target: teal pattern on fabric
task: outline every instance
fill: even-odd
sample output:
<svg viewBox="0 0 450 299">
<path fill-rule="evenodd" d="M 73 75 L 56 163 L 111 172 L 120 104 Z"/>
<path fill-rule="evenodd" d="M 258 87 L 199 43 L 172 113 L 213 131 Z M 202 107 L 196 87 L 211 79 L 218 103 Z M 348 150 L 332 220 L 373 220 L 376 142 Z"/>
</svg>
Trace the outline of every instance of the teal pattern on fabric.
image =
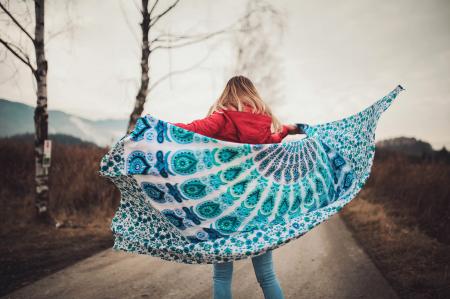
<svg viewBox="0 0 450 299">
<path fill-rule="evenodd" d="M 139 118 L 133 131 L 119 140 L 101 160 L 99 174 L 109 178 L 121 191 L 121 202 L 111 223 L 111 228 L 115 238 L 113 249 L 155 256 L 163 259 L 186 263 L 215 263 L 236 260 L 258 255 L 300 237 L 336 213 L 356 196 L 369 176 L 375 152 L 374 138 L 378 120 L 403 88 L 399 85 L 390 93 L 359 113 L 337 121 L 311 126 L 299 123 L 298 128 L 307 134 L 306 138 L 275 144 L 246 144 L 227 142 L 200 135 L 147 115 Z"/>
</svg>

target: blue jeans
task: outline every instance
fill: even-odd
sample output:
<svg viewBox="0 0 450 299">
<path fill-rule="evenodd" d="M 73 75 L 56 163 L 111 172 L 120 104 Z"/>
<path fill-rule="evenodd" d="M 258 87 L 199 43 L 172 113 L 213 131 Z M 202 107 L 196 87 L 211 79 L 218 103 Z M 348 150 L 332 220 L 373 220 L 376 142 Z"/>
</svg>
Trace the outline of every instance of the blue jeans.
<svg viewBox="0 0 450 299">
<path fill-rule="evenodd" d="M 265 299 L 283 299 L 284 297 L 280 286 L 273 268 L 272 255 L 272 251 L 270 250 L 263 254 L 252 258 L 253 265 L 257 279 L 263 291 Z M 224 263 L 218 263 L 214 264 L 214 275 L 213 277 L 214 285 L 213 289 L 214 293 L 214 299 L 231 299 L 232 297 L 231 287 L 233 267 L 233 262 L 228 262 Z"/>
</svg>

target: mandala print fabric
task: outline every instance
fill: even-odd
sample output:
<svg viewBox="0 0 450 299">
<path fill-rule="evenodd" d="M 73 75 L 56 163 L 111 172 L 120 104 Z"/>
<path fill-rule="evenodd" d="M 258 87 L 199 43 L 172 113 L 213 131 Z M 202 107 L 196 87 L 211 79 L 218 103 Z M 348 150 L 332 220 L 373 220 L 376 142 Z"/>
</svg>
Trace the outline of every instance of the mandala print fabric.
<svg viewBox="0 0 450 299">
<path fill-rule="evenodd" d="M 221 141 L 192 132 L 147 115 L 139 119 L 133 132 L 119 140 L 101 160 L 100 174 L 107 177 L 121 190 L 121 202 L 112 221 L 111 228 L 115 237 L 114 249 L 150 255 L 185 263 L 215 263 L 240 259 L 261 254 L 298 238 L 337 212 L 359 192 L 369 175 L 375 151 L 374 141 L 376 126 L 379 118 L 403 88 L 399 85 L 392 92 L 361 112 L 338 121 L 312 126 L 297 124 L 307 134 L 306 138 L 275 144 L 246 144 Z"/>
</svg>

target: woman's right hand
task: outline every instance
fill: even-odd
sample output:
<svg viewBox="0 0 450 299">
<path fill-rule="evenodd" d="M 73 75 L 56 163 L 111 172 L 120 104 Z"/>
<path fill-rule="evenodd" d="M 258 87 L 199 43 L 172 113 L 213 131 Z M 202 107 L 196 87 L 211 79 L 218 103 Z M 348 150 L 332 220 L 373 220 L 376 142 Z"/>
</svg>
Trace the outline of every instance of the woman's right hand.
<svg viewBox="0 0 450 299">
<path fill-rule="evenodd" d="M 295 124 L 287 124 L 284 126 L 286 126 L 288 130 L 288 134 L 291 135 L 300 134 L 300 132 L 298 126 Z"/>
</svg>

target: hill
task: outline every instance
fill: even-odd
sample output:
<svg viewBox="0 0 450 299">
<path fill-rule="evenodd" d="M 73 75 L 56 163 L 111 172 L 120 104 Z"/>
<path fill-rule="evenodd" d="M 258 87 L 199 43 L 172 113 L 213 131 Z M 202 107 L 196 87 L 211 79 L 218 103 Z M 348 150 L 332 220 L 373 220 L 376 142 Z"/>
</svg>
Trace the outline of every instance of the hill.
<svg viewBox="0 0 450 299">
<path fill-rule="evenodd" d="M 96 121 L 76 116 L 57 110 L 49 110 L 49 134 L 61 134 L 74 136 L 84 141 L 88 141 L 96 144 L 100 146 L 105 146 L 110 145 L 116 141 L 125 134 L 127 125 L 127 119 L 121 119 L 117 120 L 113 119 L 98 120 Z M 0 99 L 0 137 L 7 137 L 19 134 L 34 133 L 34 128 L 33 116 L 34 114 L 34 107 L 21 103 Z"/>
<path fill-rule="evenodd" d="M 394 138 L 383 140 L 376 143 L 377 148 L 381 148 L 387 150 L 395 151 L 404 153 L 410 156 L 414 156 L 418 157 L 427 156 L 433 155 L 434 152 L 432 146 L 428 143 L 421 140 L 417 140 L 416 138 L 403 137 Z"/>
</svg>

